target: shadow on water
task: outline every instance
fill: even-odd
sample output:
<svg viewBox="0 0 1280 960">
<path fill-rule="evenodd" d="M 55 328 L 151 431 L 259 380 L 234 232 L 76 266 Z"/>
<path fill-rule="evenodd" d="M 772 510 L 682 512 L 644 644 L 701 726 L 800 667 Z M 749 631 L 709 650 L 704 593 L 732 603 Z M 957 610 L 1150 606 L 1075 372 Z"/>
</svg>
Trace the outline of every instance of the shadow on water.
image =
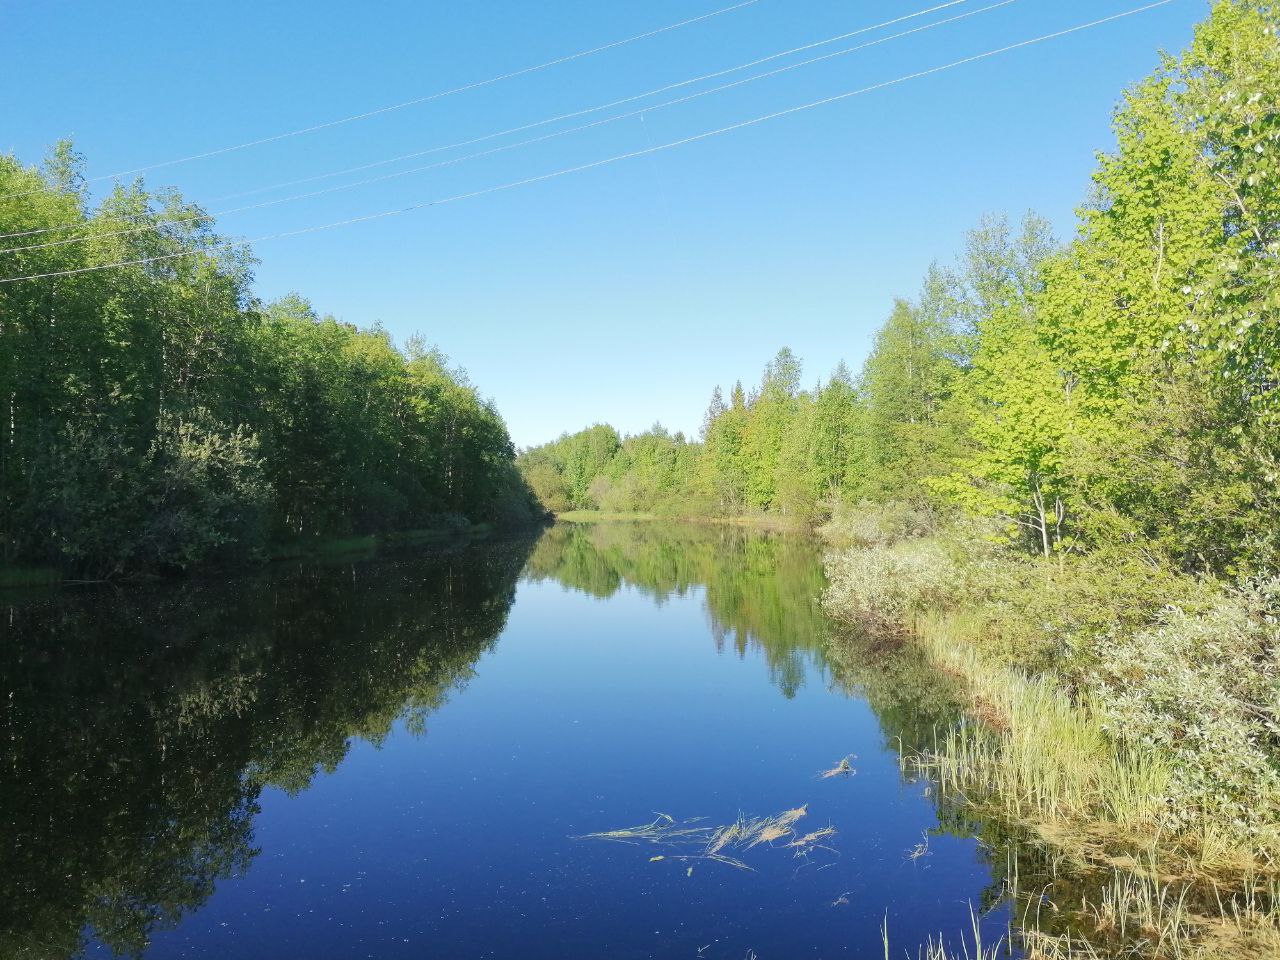
<svg viewBox="0 0 1280 960">
<path fill-rule="evenodd" d="M 318 773 L 333 771 L 347 754 L 351 738 L 379 742 L 400 717 L 419 730 L 502 631 L 529 545 L 513 541 L 411 560 L 298 569 L 220 583 L 195 581 L 144 589 L 56 593 L 3 607 L 3 674 L 5 685 L 0 861 L 0 957 L 63 958 L 79 953 L 88 935 L 122 955 L 141 953 L 154 929 L 171 926 L 210 897 L 218 880 L 247 870 L 255 857 L 253 822 L 264 787 L 303 791 Z"/>
<path fill-rule="evenodd" d="M 879 759 L 864 756 L 856 781 L 862 792 L 826 795 L 827 809 L 851 819 L 838 864 L 789 893 L 769 892 L 760 879 L 718 880 L 693 900 L 692 884 L 659 894 L 618 852 L 569 847 L 576 873 L 555 874 L 543 901 L 579 914 L 583 943 L 610 943 L 613 957 L 677 955 L 633 942 L 617 911 L 597 906 L 592 884 L 648 899 L 657 917 L 716 932 L 722 945 L 746 930 L 774 956 L 798 934 L 823 956 L 835 943 L 865 954 L 886 908 L 897 909 L 908 933 L 960 930 L 962 903 L 994 911 L 1004 893 L 1005 838 L 923 783 L 897 782 L 896 750 L 926 748 L 957 716 L 953 684 L 889 639 L 834 632 L 818 604 L 824 585 L 820 552 L 807 538 L 730 527 L 620 523 L 557 526 L 536 541 L 503 541 L 427 553 L 288 567 L 226 582 L 198 581 L 114 590 L 55 591 L 2 601 L 3 761 L 0 771 L 0 958 L 64 960 L 87 950 L 137 956 L 204 906 L 227 878 L 251 875 L 263 841 L 254 829 L 268 790 L 297 795 L 340 767 L 356 745 L 425 732 L 429 718 L 466 684 L 504 630 L 518 589 L 562 588 L 613 604 L 629 592 L 660 606 L 684 604 L 690 615 L 661 621 L 680 633 L 665 640 L 681 678 L 679 710 L 645 719 L 655 735 L 638 741 L 654 754 L 615 764 L 613 740 L 583 740 L 576 750 L 561 747 L 546 708 L 532 712 L 519 696 L 546 696 L 530 682 L 503 688 L 504 701 L 485 700 L 500 743 L 506 714 L 545 739 L 566 784 L 597 782 L 609 795 L 569 799 L 528 743 L 529 767 L 513 771 L 529 801 L 560 799 L 573 829 L 477 798 L 450 801 L 449 813 L 501 831 L 493 816 L 525 817 L 522 842 L 564 856 L 567 835 L 642 821 L 653 814 L 640 798 L 664 764 L 689 763 L 685 780 L 655 785 L 694 814 L 775 813 L 818 794 L 822 766 L 839 760 L 851 728 L 865 714 Z M 523 657 L 561 659 L 539 678 L 573 711 L 632 710 L 631 703 L 574 692 L 615 681 L 616 670 L 598 645 L 571 646 L 560 635 L 576 608 L 548 602 L 550 630 L 494 654 L 523 682 Z M 685 633 L 726 657 L 763 663 L 775 691 L 762 701 L 744 673 L 728 687 L 723 667 L 688 658 Z M 907 849 L 925 827 L 923 858 L 933 837 L 949 837 L 950 853 L 915 865 Z M 461 926 L 434 931 L 442 951 L 482 934 Z M 681 724 L 691 708 L 705 710 L 693 744 L 681 747 Z M 461 750 L 492 751 L 486 730 L 467 728 Z M 549 913 L 519 934 L 535 942 L 564 917 Z M 470 779 L 440 759 L 439 780 L 463 790 Z M 827 726 L 806 753 L 791 746 L 817 723 Z M 735 713 L 728 721 L 709 698 L 731 690 Z M 626 606 L 601 621 L 623 638 Z M 197 955 L 216 955 L 218 947 L 196 930 Z M 520 879 L 514 863 L 508 875 L 477 879 L 482 887 Z M 778 875 L 786 885 L 795 868 L 779 860 Z M 998 937 L 1005 922 L 994 912 L 987 922 Z M 657 671 L 627 681 L 654 684 Z M 395 811 L 360 810 L 373 819 Z M 936 917 L 917 905 L 937 902 Z"/>
</svg>

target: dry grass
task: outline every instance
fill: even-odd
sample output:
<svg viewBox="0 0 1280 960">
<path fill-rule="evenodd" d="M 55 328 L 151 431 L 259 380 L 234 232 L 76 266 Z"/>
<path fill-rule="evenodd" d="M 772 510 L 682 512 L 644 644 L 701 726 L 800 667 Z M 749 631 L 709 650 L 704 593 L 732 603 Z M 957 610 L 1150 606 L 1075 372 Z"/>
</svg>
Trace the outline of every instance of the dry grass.
<svg viewBox="0 0 1280 960">
<path fill-rule="evenodd" d="M 821 779 L 829 779 L 837 777 L 848 777 L 856 774 L 856 769 L 852 766 L 852 761 L 856 759 L 856 755 L 851 754 L 841 759 L 835 766 L 823 771 L 819 775 Z"/>
<path fill-rule="evenodd" d="M 681 844 L 691 839 L 704 836 L 710 828 L 693 826 L 703 818 L 679 822 L 668 814 L 658 813 L 653 821 L 636 826 L 584 835 L 581 839 L 597 839 L 628 843 Z"/>
<path fill-rule="evenodd" d="M 635 826 L 587 834 L 577 839 L 593 839 L 636 844 L 653 844 L 668 847 L 670 859 L 681 860 L 707 859 L 748 871 L 752 869 L 739 855 L 761 846 L 776 846 L 779 841 L 788 840 L 782 847 L 792 850 L 796 857 L 805 857 L 817 849 L 835 851 L 824 842 L 836 834 L 836 829 L 829 825 L 802 835 L 796 832 L 795 824 L 809 813 L 807 804 L 769 817 L 750 818 L 740 815 L 733 823 L 717 826 L 706 825 L 703 817 L 679 822 L 667 814 L 658 814 L 653 821 Z"/>
</svg>

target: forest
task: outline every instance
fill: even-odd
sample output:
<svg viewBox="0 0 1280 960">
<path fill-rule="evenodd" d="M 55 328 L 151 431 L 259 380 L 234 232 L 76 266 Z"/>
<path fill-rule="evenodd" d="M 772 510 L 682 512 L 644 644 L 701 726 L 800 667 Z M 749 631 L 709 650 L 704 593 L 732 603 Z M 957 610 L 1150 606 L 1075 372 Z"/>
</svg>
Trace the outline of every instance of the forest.
<svg viewBox="0 0 1280 960">
<path fill-rule="evenodd" d="M 629 436 L 602 422 L 518 452 L 494 403 L 434 346 L 328 316 L 297 293 L 268 303 L 254 294 L 254 255 L 174 190 L 152 192 L 138 179 L 93 202 L 74 146 L 61 141 L 37 167 L 0 155 L 0 587 L 39 577 L 101 581 L 260 563 L 362 538 L 448 535 L 537 524 L 551 515 L 699 520 L 659 539 L 638 525 L 561 526 L 465 575 L 444 566 L 360 585 L 362 603 L 347 603 L 345 573 L 305 574 L 290 606 L 264 581 L 246 593 L 190 579 L 166 607 L 143 594 L 104 609 L 76 601 L 58 618 L 39 606 L 12 607 L 8 621 L 41 653 L 10 665 L 29 735 L 15 739 L 11 766 L 31 799 L 14 820 L 56 852 L 20 866 L 40 881 L 12 896 L 0 943 L 41 936 L 68 955 L 95 923 L 113 949 L 138 951 L 158 917 L 138 913 L 137 903 L 163 903 L 174 921 L 254 856 L 248 839 L 255 802 L 266 786 L 296 791 L 339 762 L 355 737 L 378 742 L 406 706 L 421 724 L 501 633 L 518 575 L 605 598 L 631 588 L 658 600 L 703 588 L 716 640 L 761 648 L 775 684 L 795 698 L 804 672 L 795 651 L 820 652 L 832 680 L 873 702 L 896 739 L 905 780 L 923 783 L 965 835 L 1029 844 L 1050 876 L 1081 882 L 1038 927 L 1043 895 L 1008 880 L 1029 958 L 1280 956 L 1280 7 L 1272 0 L 1217 0 L 1188 45 L 1122 94 L 1069 237 L 1034 212 L 981 218 L 956 256 L 934 262 L 916 292 L 893 302 L 859 370 L 827 357 L 818 379 L 784 346 L 754 379 L 714 387 L 696 437 L 661 426 Z M 106 797 L 67 799 L 95 730 L 160 733 L 158 758 L 146 741 Z M 822 570 L 803 539 L 740 537 L 727 523 L 785 527 L 823 539 Z M 175 785 L 155 777 L 167 754 L 217 760 L 212 789 L 193 764 Z M 199 670 L 176 658 L 139 687 L 136 665 L 184 644 L 209 659 Z M 117 822 L 98 853 L 73 823 L 82 803 Z M 236 610 L 256 624 L 239 661 L 198 632 L 237 635 Z M 190 626 L 183 598 L 208 594 L 223 623 Z M 151 789 L 168 790 L 136 824 L 120 815 Z M 160 851 L 154 889 L 124 882 Z M 101 664 L 107 641 L 136 649 L 136 657 Z M 68 746 L 66 769 L 49 763 L 48 734 Z M 422 605 L 424 583 L 452 599 L 443 610 Z M 780 570 L 803 588 L 779 592 L 769 575 Z M 382 647 L 364 642 L 369 623 L 386 626 Z M 324 672 L 320 699 L 305 684 L 307 669 Z M 920 720 L 907 708 L 921 699 L 934 709 Z M 51 673 L 70 679 L 53 702 Z M 720 575 L 727 556 L 746 573 Z"/>
<path fill-rule="evenodd" d="M 1088 943 L 1028 933 L 1035 957 L 1120 956 L 1140 940 L 1159 956 L 1263 956 L 1280 950 L 1274 880 L 1280 855 L 1280 202 L 1280 9 L 1260 0 L 1220 0 L 1189 46 L 1125 92 L 1113 115 L 1114 148 L 1100 155 L 1072 238 L 1062 243 L 1037 215 L 984 217 L 953 262 L 930 267 L 916 296 L 895 302 L 858 374 L 839 364 L 825 381 L 806 387 L 799 358 L 783 348 L 753 387 L 714 391 L 697 439 L 655 428 L 627 438 L 600 423 L 519 455 L 520 469 L 550 509 L 757 520 L 817 527 L 827 541 L 825 605 L 863 636 L 908 637 L 926 668 L 960 683 L 974 721 L 905 754 L 904 764 L 1013 824 L 1040 847 L 1108 879 L 1075 908 L 1099 934 Z"/>
<path fill-rule="evenodd" d="M 69 272 L 58 277 L 0 287 L 0 564 L 48 568 L 66 575 L 102 579 L 124 574 L 180 572 L 204 563 L 243 563 L 323 541 L 391 531 L 457 529 L 472 524 L 517 525 L 541 516 L 514 468 L 514 450 L 502 418 L 462 371 L 418 337 L 399 347 L 380 327 L 363 329 L 319 313 L 300 295 L 262 304 L 252 293 L 252 253 L 215 235 L 211 218 L 173 192 L 148 193 L 141 182 L 117 189 L 90 210 L 79 159 L 69 143 L 60 143 L 39 170 L 0 156 L 0 277 Z M 83 264 L 140 261 L 111 271 L 75 273 Z"/>
<path fill-rule="evenodd" d="M 972 230 L 956 263 L 931 267 L 916 298 L 896 301 L 857 377 L 842 362 L 824 382 L 805 390 L 801 362 L 785 347 L 769 362 L 757 386 L 714 391 L 697 440 L 661 428 L 625 438 L 601 423 L 520 454 L 521 470 L 544 504 L 556 512 L 586 509 L 714 516 L 774 515 L 804 522 L 826 519 L 841 504 L 897 502 L 1006 522 L 1012 538 L 1041 556 L 1063 558 L 1103 549 L 1129 549 L 1179 571 L 1234 576 L 1275 566 L 1280 458 L 1280 284 L 1276 283 L 1280 249 L 1280 80 L 1272 5 L 1243 1 L 1219 3 L 1188 51 L 1127 92 L 1113 119 L 1117 148 L 1101 156 L 1075 238 L 1059 244 L 1042 218 L 990 216 Z"/>
</svg>

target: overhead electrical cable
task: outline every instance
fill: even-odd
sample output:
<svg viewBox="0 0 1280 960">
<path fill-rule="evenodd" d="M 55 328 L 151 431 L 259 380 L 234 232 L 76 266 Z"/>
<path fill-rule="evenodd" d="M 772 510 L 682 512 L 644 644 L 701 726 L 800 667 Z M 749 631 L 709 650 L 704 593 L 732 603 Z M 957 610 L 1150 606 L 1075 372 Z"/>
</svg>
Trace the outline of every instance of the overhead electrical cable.
<svg viewBox="0 0 1280 960">
<path fill-rule="evenodd" d="M 1018 0 L 999 0 L 993 4 L 925 25 L 788 65 L 661 103 L 654 104 L 586 124 L 557 131 L 541 136 L 438 162 L 309 192 L 218 211 L 147 223 L 119 230 L 85 235 L 16 247 L 0 248 L 0 255 L 68 245 L 95 240 L 146 232 L 184 223 L 197 223 L 214 218 L 316 197 L 441 168 L 535 144 L 634 117 L 687 102 L 806 66 L 825 61 L 991 11 L 1012 4 Z"/>
<path fill-rule="evenodd" d="M 234 240 L 223 241 L 202 249 L 52 272 L 0 279 L 0 284 L 73 275 L 127 266 L 135 266 L 201 255 L 216 250 L 302 235 L 381 219 L 546 181 L 700 141 L 917 79 L 932 75 L 1096 27 L 1171 4 L 1175 0 L 1158 0 L 1123 12 L 1026 40 L 868 86 L 817 100 L 665 143 L 544 174 L 447 197 L 324 224 L 252 238 L 248 241 Z"/>
<path fill-rule="evenodd" d="M 366 119 L 481 88 L 530 74 L 637 42 L 730 13 L 760 2 L 760 0 L 743 0 L 735 4 L 639 34 L 496 76 L 348 116 L 186 156 L 85 179 L 87 183 L 120 177 L 222 155 Z M 28 191 L 24 193 L 3 195 L 0 199 L 26 195 L 39 191 Z"/>
<path fill-rule="evenodd" d="M 215 197 L 212 201 L 228 200 L 345 175 L 468 146 L 630 103 L 686 86 L 717 78 L 795 54 L 881 29 L 965 3 L 971 0 L 949 0 L 926 9 L 776 53 L 728 68 L 670 84 L 620 99 L 457 142 L 433 147 L 344 169 L 276 183 L 266 186 Z M 0 239 L 10 239 L 75 228 L 83 224 L 65 224 L 0 235 Z M 242 207 L 211 215 L 216 216 L 252 208 Z M 954 19 L 958 19 L 993 9 L 988 7 Z M 931 25 L 936 26 L 948 23 L 950 19 Z M 661 104 L 650 109 L 657 109 L 667 104 Z M 587 128 L 579 127 L 565 133 Z M 887 40 L 906 35 L 899 34 Z"/>
<path fill-rule="evenodd" d="M 213 200 L 225 200 L 361 171 L 434 153 L 467 146 L 504 136 L 623 105 L 704 81 L 711 80 L 788 56 L 888 27 L 971 1 L 967 0 L 949 0 L 947 2 L 876 24 L 860 28 L 696 77 L 676 82 L 613 101 L 451 144 L 431 148 L 338 171 L 283 182 L 252 190 L 223 195 Z"/>
</svg>

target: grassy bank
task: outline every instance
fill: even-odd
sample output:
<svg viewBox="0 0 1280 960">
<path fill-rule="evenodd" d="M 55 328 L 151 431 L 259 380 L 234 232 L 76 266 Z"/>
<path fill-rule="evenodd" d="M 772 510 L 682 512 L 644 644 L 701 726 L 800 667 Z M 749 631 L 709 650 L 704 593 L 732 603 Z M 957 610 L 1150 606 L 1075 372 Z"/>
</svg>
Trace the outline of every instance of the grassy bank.
<svg viewBox="0 0 1280 960">
<path fill-rule="evenodd" d="M 1275 904 L 1280 865 L 1280 808 L 1276 591 L 1274 583 L 1223 584 L 1171 574 L 1119 556 L 1033 562 L 1004 551 L 978 529 L 940 528 L 927 516 L 893 507 L 845 513 L 823 530 L 833 546 L 826 559 L 830 585 L 824 601 L 833 614 L 906 645 L 958 691 L 966 719 L 937 733 L 931 748 L 903 750 L 904 769 L 933 779 L 942 794 L 1001 824 L 1050 865 L 1033 891 L 1010 888 L 1028 921 L 1023 932 L 1029 952 L 1044 957 L 1223 957 L 1280 955 L 1280 917 Z"/>
</svg>

